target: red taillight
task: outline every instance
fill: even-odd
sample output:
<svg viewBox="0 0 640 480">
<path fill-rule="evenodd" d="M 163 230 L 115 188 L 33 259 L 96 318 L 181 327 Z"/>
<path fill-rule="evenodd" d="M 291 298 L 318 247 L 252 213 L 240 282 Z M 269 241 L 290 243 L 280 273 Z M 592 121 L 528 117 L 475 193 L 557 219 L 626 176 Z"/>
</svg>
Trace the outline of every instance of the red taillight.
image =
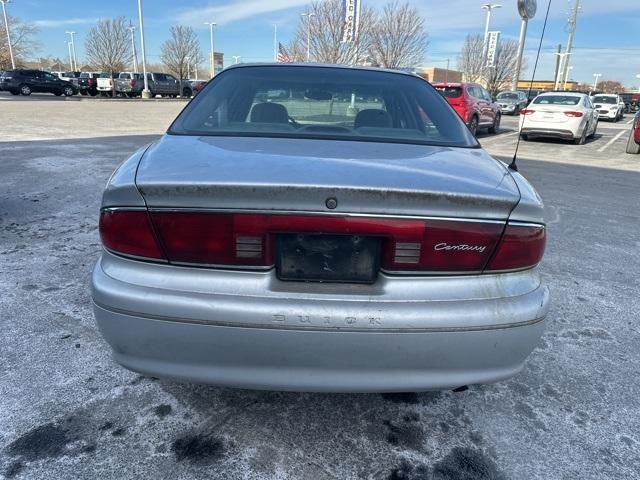
<svg viewBox="0 0 640 480">
<path fill-rule="evenodd" d="M 132 78 L 129 82 L 129 86 L 132 88 L 134 88 L 136 84 L 136 81 L 133 79 Z"/>
<path fill-rule="evenodd" d="M 412 219 L 351 216 L 210 213 L 206 212 L 103 210 L 100 220 L 100 233 L 105 247 L 117 253 L 184 264 L 234 266 L 273 266 L 276 253 L 277 235 L 283 233 L 362 235 L 382 238 L 381 268 L 389 272 L 480 272 L 485 270 L 512 270 L 533 266 L 538 263 L 544 251 L 544 227 L 510 224 L 505 228 L 503 222 L 461 221 L 430 219 Z"/>
<path fill-rule="evenodd" d="M 583 113 L 578 111 L 565 111 L 564 114 L 569 117 L 582 117 L 583 115 Z"/>
<path fill-rule="evenodd" d="M 96 82 L 96 80 L 92 78 L 91 77 L 88 81 L 88 85 L 91 86 L 95 84 Z"/>
<path fill-rule="evenodd" d="M 531 109 L 523 109 L 520 111 L 520 115 L 529 115 L 535 113 L 535 110 Z"/>
<path fill-rule="evenodd" d="M 153 259 L 165 259 L 161 249 L 156 239 L 146 211 L 107 210 L 101 212 L 99 224 L 99 229 L 102 242 L 106 248 L 120 254 Z"/>
<path fill-rule="evenodd" d="M 509 223 L 506 228 L 502 239 L 495 254 L 487 266 L 486 271 L 516 270 L 534 266 L 540 262 L 544 253 L 546 240 L 545 227 L 540 225 L 519 225 L 515 223 Z"/>
<path fill-rule="evenodd" d="M 218 265 L 237 265 L 270 266 L 274 263 L 275 239 L 278 233 L 289 233 L 342 234 L 375 236 L 383 238 L 382 268 L 389 271 L 432 271 L 477 272 L 482 270 L 496 247 L 503 229 L 503 223 L 494 223 L 367 217 L 351 217 L 304 215 L 277 215 L 209 213 L 151 212 L 151 217 L 170 262 Z"/>
</svg>

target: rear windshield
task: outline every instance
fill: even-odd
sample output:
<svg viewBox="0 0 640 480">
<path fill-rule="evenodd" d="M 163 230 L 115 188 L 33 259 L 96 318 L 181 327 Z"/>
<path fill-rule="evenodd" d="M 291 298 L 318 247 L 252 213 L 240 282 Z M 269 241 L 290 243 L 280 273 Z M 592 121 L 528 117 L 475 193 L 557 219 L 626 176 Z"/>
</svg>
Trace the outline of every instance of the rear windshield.
<svg viewBox="0 0 640 480">
<path fill-rule="evenodd" d="M 450 87 L 452 86 L 443 87 L 435 86 L 436 90 L 442 95 L 447 98 L 456 98 L 461 96 L 462 94 L 462 88 L 460 87 Z"/>
<path fill-rule="evenodd" d="M 499 93 L 496 98 L 499 99 L 518 99 L 518 94 L 514 92 L 502 92 L 504 93 Z"/>
<path fill-rule="evenodd" d="M 63 75 L 64 77 L 69 78 L 77 78 L 78 74 L 75 72 L 64 72 Z"/>
<path fill-rule="evenodd" d="M 535 98 L 533 102 L 534 104 L 565 105 L 576 105 L 580 102 L 581 98 L 580 96 L 574 96 L 552 95 L 542 95 Z"/>
<path fill-rule="evenodd" d="M 618 102 L 617 97 L 613 96 L 594 96 L 592 100 L 594 103 L 613 104 L 617 104 Z"/>
<path fill-rule="evenodd" d="M 252 136 L 370 141 L 476 147 L 477 141 L 442 97 L 423 80 L 417 77 L 387 72 L 342 68 L 287 66 L 246 66 L 223 71 L 187 106 L 170 128 L 169 134 L 235 136 Z"/>
</svg>

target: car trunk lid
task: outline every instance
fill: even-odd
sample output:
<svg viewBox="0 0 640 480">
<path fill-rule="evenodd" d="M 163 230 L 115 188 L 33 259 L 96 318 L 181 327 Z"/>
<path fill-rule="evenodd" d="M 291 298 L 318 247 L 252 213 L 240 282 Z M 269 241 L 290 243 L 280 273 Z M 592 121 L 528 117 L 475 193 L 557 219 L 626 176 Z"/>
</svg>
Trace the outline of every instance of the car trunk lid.
<svg viewBox="0 0 640 480">
<path fill-rule="evenodd" d="M 505 220 L 520 198 L 518 189 L 506 168 L 481 149 L 469 149 L 389 143 L 246 137 L 185 136 L 167 135 L 148 149 L 139 166 L 136 182 L 149 208 L 261 210 L 303 212 L 342 212 L 379 215 L 429 216 Z M 328 199 L 335 199 L 337 205 L 332 210 Z"/>
</svg>

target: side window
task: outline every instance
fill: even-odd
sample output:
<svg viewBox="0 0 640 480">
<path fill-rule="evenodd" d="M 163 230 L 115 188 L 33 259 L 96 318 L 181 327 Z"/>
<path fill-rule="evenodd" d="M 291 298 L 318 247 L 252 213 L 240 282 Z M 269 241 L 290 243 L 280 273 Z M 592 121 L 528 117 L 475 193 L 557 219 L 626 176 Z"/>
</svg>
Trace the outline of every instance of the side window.
<svg viewBox="0 0 640 480">
<path fill-rule="evenodd" d="M 151 73 L 147 73 L 147 80 L 151 82 L 154 80 L 153 75 Z"/>
<path fill-rule="evenodd" d="M 177 81 L 177 80 L 174 76 L 170 75 L 165 75 L 165 79 L 168 81 Z"/>
<path fill-rule="evenodd" d="M 157 81 L 166 81 L 166 77 L 165 75 L 160 73 L 161 74 L 154 74 L 156 82 Z"/>
<path fill-rule="evenodd" d="M 471 86 L 468 86 L 467 89 L 467 93 L 472 97 L 477 98 L 477 94 L 475 90 L 475 87 Z"/>
<path fill-rule="evenodd" d="M 481 91 L 484 99 L 490 102 L 494 101 L 493 100 L 490 93 L 485 89 L 481 87 Z"/>
</svg>

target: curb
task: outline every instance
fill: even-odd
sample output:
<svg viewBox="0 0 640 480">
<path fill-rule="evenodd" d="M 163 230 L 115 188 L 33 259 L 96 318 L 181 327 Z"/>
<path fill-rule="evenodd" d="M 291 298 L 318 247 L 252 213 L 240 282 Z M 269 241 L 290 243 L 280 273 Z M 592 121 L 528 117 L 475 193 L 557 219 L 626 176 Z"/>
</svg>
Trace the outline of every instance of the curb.
<svg viewBox="0 0 640 480">
<path fill-rule="evenodd" d="M 104 102 L 113 102 L 130 103 L 141 102 L 145 103 L 152 102 L 159 102 L 163 103 L 167 102 L 184 103 L 189 101 L 194 97 L 186 98 L 154 98 L 150 99 L 136 98 L 121 98 L 81 96 L 76 95 L 69 97 L 64 97 L 64 101 Z"/>
</svg>

